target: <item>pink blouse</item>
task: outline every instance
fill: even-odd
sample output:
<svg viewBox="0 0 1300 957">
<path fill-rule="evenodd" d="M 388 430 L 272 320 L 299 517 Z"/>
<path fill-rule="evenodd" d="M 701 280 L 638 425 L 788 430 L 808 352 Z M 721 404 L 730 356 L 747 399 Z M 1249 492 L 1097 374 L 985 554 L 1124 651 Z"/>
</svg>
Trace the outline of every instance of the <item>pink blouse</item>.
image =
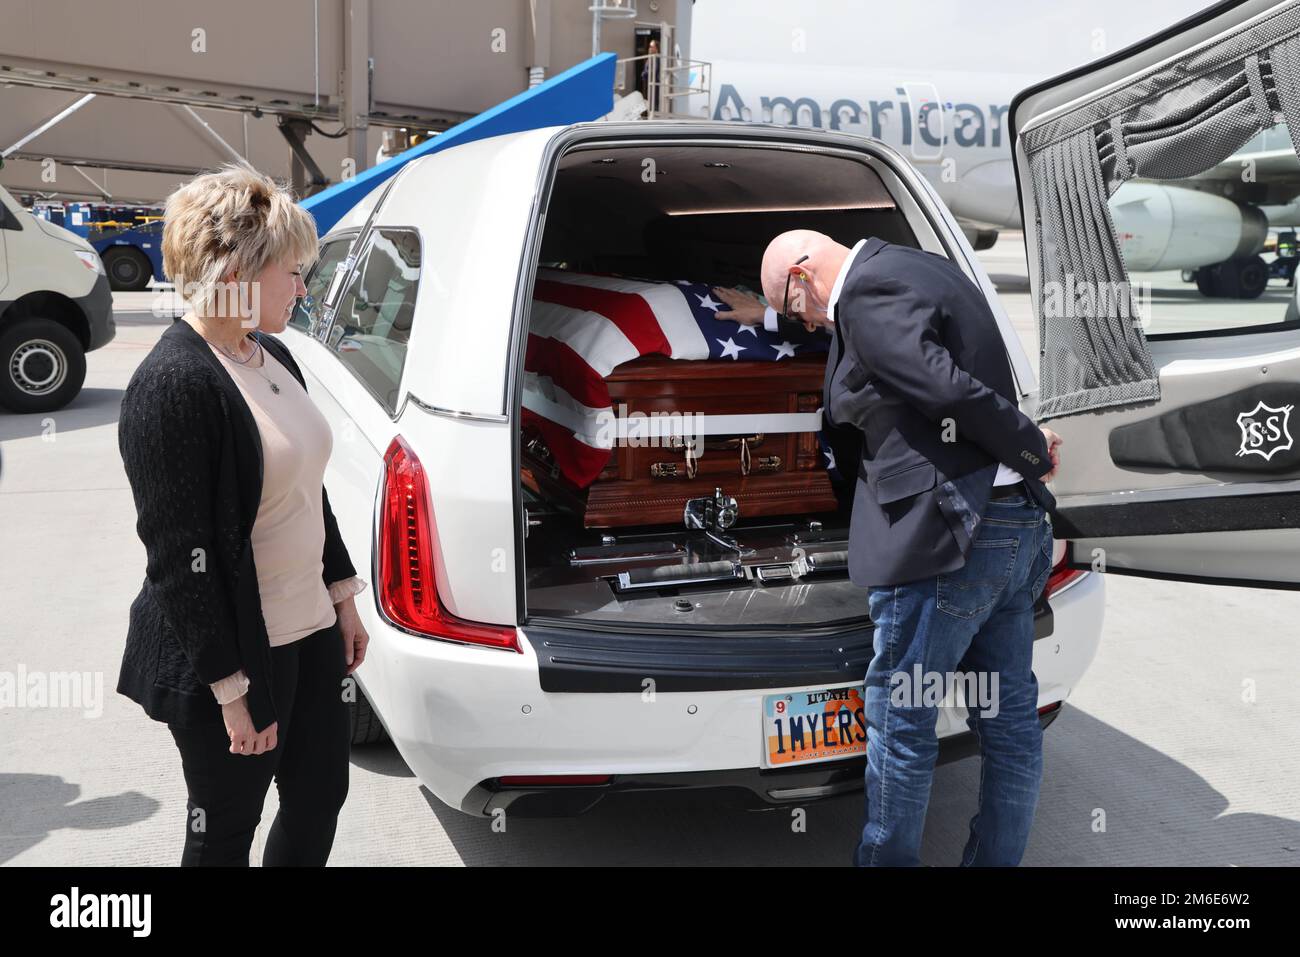
<svg viewBox="0 0 1300 957">
<path fill-rule="evenodd" d="M 248 364 L 240 363 L 209 343 L 239 388 L 258 426 L 263 454 L 263 489 L 251 536 L 262 610 L 271 647 L 289 644 L 336 622 L 335 604 L 366 589 L 367 583 L 357 576 L 326 585 L 323 580 L 324 517 L 320 491 L 327 461 L 332 450 L 332 436 L 327 422 L 291 371 L 261 349 Z M 211 685 L 218 702 L 223 704 L 245 693 L 249 682 L 242 670 Z"/>
</svg>

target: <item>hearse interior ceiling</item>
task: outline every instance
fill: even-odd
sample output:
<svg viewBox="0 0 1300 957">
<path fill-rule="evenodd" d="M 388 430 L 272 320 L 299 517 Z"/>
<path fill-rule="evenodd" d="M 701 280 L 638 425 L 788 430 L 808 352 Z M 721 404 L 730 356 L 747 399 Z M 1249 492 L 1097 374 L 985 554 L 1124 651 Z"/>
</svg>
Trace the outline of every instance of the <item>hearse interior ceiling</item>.
<svg viewBox="0 0 1300 957">
<path fill-rule="evenodd" d="M 1300 147 L 1300 7 L 1290 5 L 1244 24 L 1170 62 L 1152 67 L 1074 106 L 1030 122 L 1021 133 L 1021 146 L 1028 162 L 1039 220 L 1037 305 L 1042 349 L 1038 415 L 1045 418 L 1159 400 L 1161 389 L 1139 317 L 1128 292 L 1128 276 L 1106 199 L 1130 178 L 1173 179 L 1187 177 L 1216 166 L 1284 114 L 1294 146 Z M 1044 305 L 1048 289 L 1120 290 L 1123 295 L 1093 295 L 1083 309 L 1046 311 Z"/>
<path fill-rule="evenodd" d="M 878 235 L 890 241 L 916 245 L 916 240 L 879 176 L 864 162 L 833 156 L 811 156 L 805 152 L 756 148 L 636 146 L 578 150 L 562 158 L 549 206 L 541 261 L 567 263 L 570 268 L 617 272 L 662 279 L 690 278 L 721 284 L 743 283 L 757 289 L 759 266 L 765 245 L 777 232 L 796 227 L 820 230 L 850 246 L 864 236 Z"/>
</svg>

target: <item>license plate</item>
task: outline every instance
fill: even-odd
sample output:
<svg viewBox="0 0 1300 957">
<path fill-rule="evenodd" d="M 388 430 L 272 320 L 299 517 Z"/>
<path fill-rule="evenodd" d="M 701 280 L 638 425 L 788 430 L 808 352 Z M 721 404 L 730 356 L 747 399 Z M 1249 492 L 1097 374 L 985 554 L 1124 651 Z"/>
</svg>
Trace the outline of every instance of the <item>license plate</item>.
<svg viewBox="0 0 1300 957">
<path fill-rule="evenodd" d="M 764 767 L 783 767 L 841 759 L 865 753 L 867 740 L 863 688 L 860 684 L 784 693 L 765 696 L 763 709 Z"/>
</svg>

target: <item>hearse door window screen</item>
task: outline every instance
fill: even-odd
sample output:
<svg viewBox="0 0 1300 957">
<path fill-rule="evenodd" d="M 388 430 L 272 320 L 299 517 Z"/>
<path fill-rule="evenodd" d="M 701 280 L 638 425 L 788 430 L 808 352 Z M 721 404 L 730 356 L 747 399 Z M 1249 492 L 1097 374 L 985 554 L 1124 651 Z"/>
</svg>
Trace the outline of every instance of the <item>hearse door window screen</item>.
<svg viewBox="0 0 1300 957">
<path fill-rule="evenodd" d="M 1122 86 L 1024 129 L 1021 138 L 1033 183 L 1037 212 L 1038 311 L 1040 344 L 1040 419 L 1160 399 L 1161 391 L 1107 201 L 1126 180 L 1184 179 L 1215 167 L 1277 121 L 1279 111 L 1285 119 L 1293 148 L 1300 154 L 1300 5 L 1291 4 L 1164 64 L 1141 73 Z"/>
</svg>

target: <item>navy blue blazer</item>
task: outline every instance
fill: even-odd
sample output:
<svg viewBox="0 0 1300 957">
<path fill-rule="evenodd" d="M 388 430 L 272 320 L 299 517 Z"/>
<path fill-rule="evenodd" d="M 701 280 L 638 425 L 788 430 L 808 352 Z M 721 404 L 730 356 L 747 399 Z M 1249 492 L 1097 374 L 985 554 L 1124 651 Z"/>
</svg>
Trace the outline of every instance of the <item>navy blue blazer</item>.
<svg viewBox="0 0 1300 957">
<path fill-rule="evenodd" d="M 871 237 L 849 266 L 838 302 L 824 386 L 823 419 L 828 432 L 860 431 L 860 458 L 853 498 L 848 562 L 851 581 L 863 587 L 885 586 L 934 576 L 963 567 L 989 497 L 999 462 L 1021 473 L 1034 499 L 1050 512 L 1056 501 L 1039 478 L 1051 469 L 1046 441 L 1037 425 L 1019 410 L 1010 365 L 996 320 L 980 288 L 946 257 Z"/>
</svg>

